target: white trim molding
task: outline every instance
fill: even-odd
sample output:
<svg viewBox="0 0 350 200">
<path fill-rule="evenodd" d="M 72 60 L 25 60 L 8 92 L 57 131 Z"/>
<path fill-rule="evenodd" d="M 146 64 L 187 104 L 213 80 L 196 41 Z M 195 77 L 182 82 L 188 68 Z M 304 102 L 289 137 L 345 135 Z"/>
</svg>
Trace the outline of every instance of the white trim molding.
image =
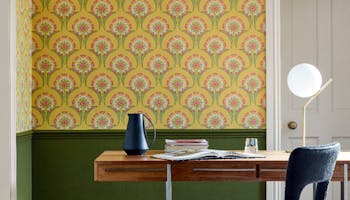
<svg viewBox="0 0 350 200">
<path fill-rule="evenodd" d="M 9 21 L 10 25 L 9 24 L 10 34 L 10 67 L 9 65 L 10 71 L 10 97 L 11 95 L 10 104 L 10 112 L 11 110 L 10 117 L 11 121 L 10 126 L 10 143 L 11 165 L 11 200 L 17 200 L 17 155 L 16 136 L 17 132 L 16 127 L 17 120 L 17 116 L 16 106 L 17 108 L 16 89 L 17 75 L 16 71 L 17 67 L 17 57 L 16 53 L 17 43 L 17 25 L 16 4 L 19 2 L 16 0 L 10 0 L 10 17 Z"/>
<path fill-rule="evenodd" d="M 280 0 L 266 0 L 266 91 L 267 112 L 266 119 L 267 132 L 266 136 L 267 148 L 269 150 L 281 150 L 281 89 L 280 85 L 281 81 L 281 64 L 280 39 L 281 35 L 280 12 Z M 281 183 L 273 182 L 267 182 L 266 191 L 266 199 L 273 200 L 277 200 L 282 199 L 282 188 Z"/>
<path fill-rule="evenodd" d="M 16 200 L 16 157 L 16 87 L 15 89 L 16 81 L 16 7 L 16 1 L 12 0 L 2 0 L 0 8 L 0 25 L 2 29 L 0 32 L 0 65 L 1 69 L 0 78 L 0 92 L 2 96 L 0 100 L 0 108 L 1 112 L 0 117 L 0 156 L 1 160 L 0 165 L 0 200 Z"/>
</svg>

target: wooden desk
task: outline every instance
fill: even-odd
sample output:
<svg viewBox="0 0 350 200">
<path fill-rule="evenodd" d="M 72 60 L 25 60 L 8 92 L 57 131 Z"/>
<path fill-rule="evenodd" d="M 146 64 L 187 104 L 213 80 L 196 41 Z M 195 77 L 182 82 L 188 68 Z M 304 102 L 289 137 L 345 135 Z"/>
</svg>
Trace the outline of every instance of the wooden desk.
<svg viewBox="0 0 350 200">
<path fill-rule="evenodd" d="M 259 151 L 259 153 L 265 155 L 265 158 L 243 159 L 200 160 L 182 161 L 171 161 L 153 158 L 150 156 L 163 151 L 149 151 L 145 156 L 128 156 L 122 151 L 105 151 L 94 161 L 94 181 L 162 181 L 166 182 L 166 199 L 171 200 L 171 182 L 174 181 L 285 181 L 286 168 L 290 153 L 271 151 Z M 350 152 L 340 152 L 337 161 L 332 181 L 341 181 L 341 200 L 347 200 L 347 191 L 343 188 L 347 188 L 347 184 L 349 177 Z"/>
</svg>

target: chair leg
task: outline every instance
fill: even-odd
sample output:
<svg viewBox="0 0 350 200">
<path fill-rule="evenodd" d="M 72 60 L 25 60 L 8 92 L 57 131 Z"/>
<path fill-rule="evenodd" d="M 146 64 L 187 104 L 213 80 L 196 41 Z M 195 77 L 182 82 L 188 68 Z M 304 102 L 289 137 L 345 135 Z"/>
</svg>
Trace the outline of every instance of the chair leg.
<svg viewBox="0 0 350 200">
<path fill-rule="evenodd" d="M 325 200 L 326 198 L 328 185 L 329 183 L 329 181 L 325 181 L 323 182 L 319 182 L 317 185 L 315 200 Z"/>
<path fill-rule="evenodd" d="M 291 185 L 287 187 L 285 187 L 285 199 L 283 200 L 300 200 L 300 196 L 302 191 L 304 187 L 304 186 Z"/>
</svg>

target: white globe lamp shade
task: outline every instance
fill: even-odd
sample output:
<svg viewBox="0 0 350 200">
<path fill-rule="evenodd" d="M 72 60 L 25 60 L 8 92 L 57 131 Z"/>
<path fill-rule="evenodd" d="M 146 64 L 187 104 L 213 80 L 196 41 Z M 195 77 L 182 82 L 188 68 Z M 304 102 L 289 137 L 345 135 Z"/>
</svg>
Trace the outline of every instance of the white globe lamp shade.
<svg viewBox="0 0 350 200">
<path fill-rule="evenodd" d="M 314 66 L 310 64 L 305 63 L 301 63 L 293 67 L 288 74 L 287 80 L 288 86 L 291 92 L 295 95 L 299 97 L 304 98 L 310 97 L 317 93 L 320 89 L 322 84 L 322 77 L 320 71 Z"/>
</svg>

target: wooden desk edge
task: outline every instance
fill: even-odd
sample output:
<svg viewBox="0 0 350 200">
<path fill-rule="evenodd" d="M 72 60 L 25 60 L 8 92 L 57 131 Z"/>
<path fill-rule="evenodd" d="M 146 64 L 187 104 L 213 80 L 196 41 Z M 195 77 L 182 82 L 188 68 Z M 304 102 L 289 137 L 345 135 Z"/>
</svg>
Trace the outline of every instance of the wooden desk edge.
<svg viewBox="0 0 350 200">
<path fill-rule="evenodd" d="M 142 181 L 143 179 L 139 177 L 134 180 L 129 179 L 123 180 L 105 179 L 98 177 L 98 172 L 100 165 L 105 167 L 109 165 L 114 166 L 142 166 L 145 168 L 152 168 L 152 166 L 163 166 L 160 168 L 166 168 L 167 163 L 173 166 L 180 166 L 184 164 L 188 166 L 194 165 L 209 166 L 215 165 L 218 170 L 221 165 L 228 169 L 227 164 L 233 165 L 232 164 L 244 166 L 251 165 L 253 162 L 257 167 L 256 176 L 244 181 L 283 181 L 285 174 L 285 167 L 288 163 L 289 153 L 283 152 L 272 152 L 264 151 L 258 152 L 266 155 L 267 158 L 251 159 L 237 159 L 229 160 L 231 159 L 213 160 L 191 160 L 183 162 L 166 160 L 154 158 L 150 158 L 152 154 L 163 152 L 161 151 L 150 151 L 144 156 L 127 156 L 123 151 L 105 151 L 94 160 L 94 180 L 99 182 L 104 181 Z M 332 181 L 341 181 L 343 178 L 343 167 L 340 165 L 350 164 L 350 152 L 340 152 L 338 157 L 337 164 Z M 157 174 L 160 176 L 154 179 L 150 178 L 150 180 L 146 179 L 143 181 L 164 181 L 166 176 L 166 170 Z M 282 159 L 271 159 L 269 156 L 273 154 L 274 156 L 282 155 Z M 173 181 L 180 181 L 183 179 L 173 176 Z M 188 181 L 197 181 L 194 179 L 184 178 Z M 199 181 L 205 181 L 205 178 L 198 178 Z M 264 169 L 265 171 L 265 176 L 261 176 Z M 233 177 L 227 180 L 238 180 Z M 193 172 L 188 171 L 186 177 Z M 208 176 L 208 181 L 211 181 L 212 177 Z M 244 180 L 244 178 L 236 177 L 240 180 Z M 275 168 L 278 172 L 272 172 Z M 274 173 L 274 176 L 268 177 Z"/>
</svg>

